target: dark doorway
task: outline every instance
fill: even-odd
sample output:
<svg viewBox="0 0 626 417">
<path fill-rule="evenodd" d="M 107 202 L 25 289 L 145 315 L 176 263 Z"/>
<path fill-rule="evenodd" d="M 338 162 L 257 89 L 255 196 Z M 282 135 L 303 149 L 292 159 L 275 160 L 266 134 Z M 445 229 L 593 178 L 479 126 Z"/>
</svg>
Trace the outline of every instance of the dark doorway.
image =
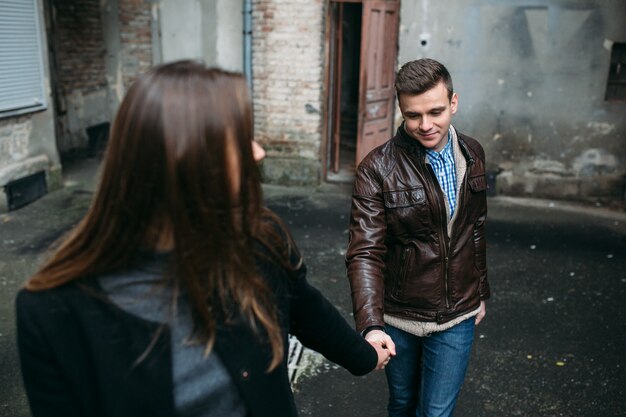
<svg viewBox="0 0 626 417">
<path fill-rule="evenodd" d="M 327 81 L 328 101 L 326 117 L 326 179 L 330 181 L 351 182 L 354 177 L 355 168 L 367 153 L 390 138 L 393 128 L 394 93 L 393 84 L 397 54 L 399 1 L 393 0 L 380 1 L 368 0 L 331 0 L 329 9 L 327 37 L 328 53 Z"/>
<path fill-rule="evenodd" d="M 332 24 L 331 33 L 331 54 L 332 58 L 331 71 L 331 80 L 332 92 L 330 96 L 329 129 L 330 142 L 327 175 L 327 179 L 331 181 L 351 181 L 355 168 L 358 123 L 360 58 L 361 39 L 362 3 L 332 3 L 331 5 L 331 20 Z"/>
</svg>

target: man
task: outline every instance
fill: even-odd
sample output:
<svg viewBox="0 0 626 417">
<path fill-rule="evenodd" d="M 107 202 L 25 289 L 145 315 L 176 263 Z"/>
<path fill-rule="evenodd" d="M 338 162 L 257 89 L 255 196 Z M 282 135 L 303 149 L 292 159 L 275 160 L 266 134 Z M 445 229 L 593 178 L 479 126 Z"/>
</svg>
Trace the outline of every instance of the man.
<svg viewBox="0 0 626 417">
<path fill-rule="evenodd" d="M 370 341 L 383 344 L 395 355 L 385 368 L 389 389 L 388 413 L 390 417 L 404 416 L 437 417 L 451 416 L 465 376 L 474 334 L 474 327 L 485 317 L 485 302 L 490 295 L 486 267 L 485 223 L 487 211 L 484 150 L 477 141 L 458 132 L 450 123 L 459 103 L 449 72 L 441 63 L 431 59 L 420 59 L 405 64 L 397 74 L 395 86 L 403 121 L 394 138 L 370 152 L 358 167 L 353 192 L 349 244 L 346 257 L 357 329 Z"/>
</svg>

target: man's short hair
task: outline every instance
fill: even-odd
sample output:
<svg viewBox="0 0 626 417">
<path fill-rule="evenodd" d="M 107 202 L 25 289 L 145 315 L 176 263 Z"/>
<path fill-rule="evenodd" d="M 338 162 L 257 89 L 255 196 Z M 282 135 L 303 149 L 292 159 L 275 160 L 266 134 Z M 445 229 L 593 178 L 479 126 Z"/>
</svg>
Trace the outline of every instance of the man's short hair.
<svg viewBox="0 0 626 417">
<path fill-rule="evenodd" d="M 400 94 L 415 95 L 421 94 L 431 89 L 443 81 L 448 92 L 448 97 L 451 101 L 453 94 L 453 84 L 450 74 L 444 65 L 434 59 L 426 58 L 406 62 L 397 73 L 395 83 L 395 88 L 398 99 Z"/>
</svg>

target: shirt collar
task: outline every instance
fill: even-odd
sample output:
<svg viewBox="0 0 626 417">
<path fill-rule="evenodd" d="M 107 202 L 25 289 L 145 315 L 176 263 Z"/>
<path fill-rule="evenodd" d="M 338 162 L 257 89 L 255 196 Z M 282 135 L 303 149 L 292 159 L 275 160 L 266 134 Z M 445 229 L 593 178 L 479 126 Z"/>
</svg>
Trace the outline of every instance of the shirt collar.
<svg viewBox="0 0 626 417">
<path fill-rule="evenodd" d="M 444 147 L 440 152 L 430 149 L 426 149 L 426 152 L 429 157 L 434 158 L 444 157 L 448 156 L 452 154 L 452 137 L 451 132 L 449 127 L 448 134 L 447 143 Z"/>
</svg>

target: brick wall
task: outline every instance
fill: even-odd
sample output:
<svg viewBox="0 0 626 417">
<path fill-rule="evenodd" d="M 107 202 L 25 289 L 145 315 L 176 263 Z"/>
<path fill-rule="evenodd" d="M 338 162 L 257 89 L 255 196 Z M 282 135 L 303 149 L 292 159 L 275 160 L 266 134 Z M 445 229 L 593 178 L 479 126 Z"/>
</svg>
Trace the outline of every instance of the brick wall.
<svg viewBox="0 0 626 417">
<path fill-rule="evenodd" d="M 55 19 L 54 36 L 56 49 L 57 79 L 61 91 L 67 94 L 77 90 L 87 93 L 106 86 L 107 82 L 105 76 L 105 52 L 99 0 L 84 0 L 80 1 L 62 0 L 53 0 L 53 11 Z"/>
<path fill-rule="evenodd" d="M 106 122 L 110 122 L 116 109 L 113 103 L 117 103 L 133 80 L 152 65 L 152 4 L 147 0 L 120 0 L 108 2 L 97 0 L 52 0 L 50 11 L 52 15 L 52 45 L 55 72 L 52 86 L 56 100 L 57 142 L 61 153 L 65 156 L 88 147 L 87 128 Z"/>
<path fill-rule="evenodd" d="M 325 2 L 320 0 L 253 0 L 253 95 L 255 122 L 255 135 L 266 149 L 268 157 L 264 165 L 264 174 L 267 181 L 293 184 L 318 182 L 320 177 L 320 153 L 322 137 L 322 127 L 324 60 L 324 29 Z"/>
<path fill-rule="evenodd" d="M 126 89 L 137 76 L 149 69 L 153 64 L 151 27 L 152 17 L 152 4 L 147 0 L 120 0 L 119 7 L 120 31 L 120 56 L 122 69 L 123 84 Z"/>
<path fill-rule="evenodd" d="M 84 94 L 107 86 L 106 71 L 106 52 L 115 53 L 119 51 L 106 51 L 104 37 L 118 35 L 104 33 L 100 0 L 53 0 L 54 23 L 54 39 L 58 81 L 64 93 L 69 94 L 78 89 Z M 122 70 L 123 84 L 126 88 L 137 76 L 152 66 L 152 37 L 151 33 L 152 13 L 152 4 L 147 0 L 119 0 L 118 6 L 120 47 L 120 59 Z"/>
</svg>

